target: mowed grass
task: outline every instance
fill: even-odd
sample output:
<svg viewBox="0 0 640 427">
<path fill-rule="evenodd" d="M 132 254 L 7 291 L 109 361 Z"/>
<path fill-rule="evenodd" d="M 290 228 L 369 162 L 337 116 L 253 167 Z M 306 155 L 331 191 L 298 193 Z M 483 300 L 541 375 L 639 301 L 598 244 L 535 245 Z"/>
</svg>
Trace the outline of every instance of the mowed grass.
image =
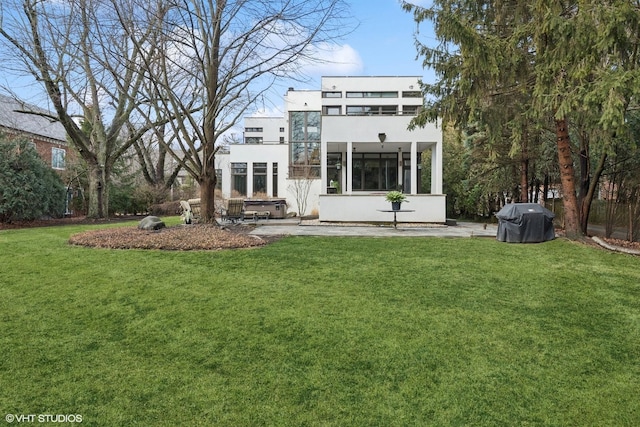
<svg viewBox="0 0 640 427">
<path fill-rule="evenodd" d="M 506 244 L 490 239 L 289 237 L 260 249 L 207 252 L 182 252 L 102 250 L 68 246 L 68 235 L 90 227 L 71 226 L 0 232 L 0 413 L 5 414 L 81 414 L 82 425 L 103 426 L 640 426 L 640 258 L 607 252 L 560 239 L 542 244 Z"/>
</svg>

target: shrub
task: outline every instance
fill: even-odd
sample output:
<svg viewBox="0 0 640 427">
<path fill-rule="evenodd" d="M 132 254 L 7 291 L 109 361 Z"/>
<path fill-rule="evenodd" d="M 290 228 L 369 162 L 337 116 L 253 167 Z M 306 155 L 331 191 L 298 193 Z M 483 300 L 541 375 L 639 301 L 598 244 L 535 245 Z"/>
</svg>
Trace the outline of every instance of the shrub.
<svg viewBox="0 0 640 427">
<path fill-rule="evenodd" d="M 31 143 L 25 140 L 8 140 L 0 135 L 0 222 L 6 222 L 32 220 L 45 216 L 60 217 L 64 214 L 66 193 L 66 188 L 61 179 L 39 156 Z"/>
<path fill-rule="evenodd" d="M 158 204 L 151 205 L 149 212 L 150 215 L 161 216 L 172 216 L 179 215 L 182 210 L 179 201 L 173 201 L 171 202 L 166 202 Z"/>
</svg>

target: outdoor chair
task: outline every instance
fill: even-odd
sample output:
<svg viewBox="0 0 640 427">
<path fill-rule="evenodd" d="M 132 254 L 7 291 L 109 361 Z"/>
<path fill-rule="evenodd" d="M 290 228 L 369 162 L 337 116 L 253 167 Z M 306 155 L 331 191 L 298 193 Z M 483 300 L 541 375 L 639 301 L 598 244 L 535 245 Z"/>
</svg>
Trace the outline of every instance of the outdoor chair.
<svg viewBox="0 0 640 427">
<path fill-rule="evenodd" d="M 199 198 L 196 198 L 192 199 L 188 199 L 188 202 L 191 208 L 192 214 L 194 219 L 199 219 L 201 215 L 201 199 Z"/>
<path fill-rule="evenodd" d="M 200 218 L 200 199 L 189 199 L 188 201 L 182 200 L 180 201 L 180 205 L 182 209 L 182 213 L 181 215 L 185 223 L 186 224 L 190 224 Z"/>
<path fill-rule="evenodd" d="M 226 221 L 230 222 L 243 221 L 245 214 L 244 207 L 244 203 L 242 198 L 230 198 L 227 203 L 227 207 L 221 209 L 221 219 L 224 223 Z"/>
</svg>

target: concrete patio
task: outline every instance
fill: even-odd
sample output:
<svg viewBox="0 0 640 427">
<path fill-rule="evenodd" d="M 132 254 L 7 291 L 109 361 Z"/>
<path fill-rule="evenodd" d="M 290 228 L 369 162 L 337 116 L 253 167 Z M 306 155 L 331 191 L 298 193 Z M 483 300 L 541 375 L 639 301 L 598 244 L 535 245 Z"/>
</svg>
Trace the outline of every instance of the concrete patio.
<svg viewBox="0 0 640 427">
<path fill-rule="evenodd" d="M 497 225 L 476 223 L 466 222 L 459 222 L 455 225 L 425 224 L 415 224 L 399 223 L 396 230 L 391 223 L 377 224 L 367 224 L 321 223 L 316 220 L 300 220 L 299 217 L 281 220 L 261 220 L 257 221 L 255 230 L 250 233 L 256 235 L 290 235 L 313 236 L 360 236 L 383 237 L 487 237 L 496 238 Z"/>
</svg>

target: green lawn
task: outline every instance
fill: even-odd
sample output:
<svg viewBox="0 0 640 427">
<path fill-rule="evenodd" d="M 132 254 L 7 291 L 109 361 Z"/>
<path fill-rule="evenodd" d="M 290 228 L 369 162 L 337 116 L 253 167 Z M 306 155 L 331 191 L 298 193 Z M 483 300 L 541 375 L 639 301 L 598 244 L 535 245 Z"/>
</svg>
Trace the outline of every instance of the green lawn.
<svg viewBox="0 0 640 427">
<path fill-rule="evenodd" d="M 101 250 L 67 246 L 68 235 L 90 227 L 71 226 L 0 232 L 0 414 L 81 414 L 83 426 L 635 426 L 640 423 L 640 258 L 598 250 L 560 239 L 542 244 L 506 244 L 490 239 L 289 237 L 261 249 L 209 252 L 178 252 Z"/>
</svg>

